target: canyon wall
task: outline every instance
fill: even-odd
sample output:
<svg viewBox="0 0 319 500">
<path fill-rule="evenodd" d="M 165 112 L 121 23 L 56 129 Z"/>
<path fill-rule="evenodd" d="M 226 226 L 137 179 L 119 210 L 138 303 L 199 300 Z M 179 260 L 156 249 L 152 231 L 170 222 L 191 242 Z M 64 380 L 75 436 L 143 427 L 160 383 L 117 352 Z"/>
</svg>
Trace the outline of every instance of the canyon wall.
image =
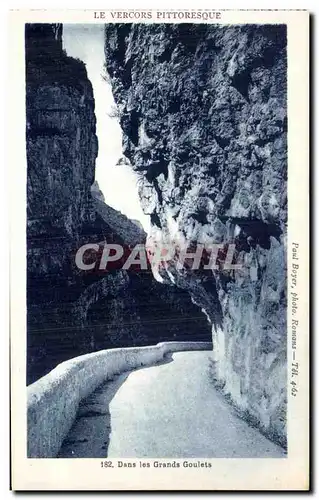
<svg viewBox="0 0 319 500">
<path fill-rule="evenodd" d="M 26 141 L 27 165 L 27 382 L 32 382 L 47 373 L 59 363 L 73 357 L 100 349 L 151 344 L 164 340 L 209 340 L 209 330 L 204 317 L 187 295 L 170 286 L 166 287 L 154 281 L 151 272 L 133 273 L 119 269 L 109 272 L 99 273 L 98 266 L 90 272 L 79 270 L 75 263 L 76 252 L 85 243 L 115 242 L 126 247 L 137 242 L 144 243 L 146 236 L 144 231 L 136 224 L 104 203 L 95 180 L 95 162 L 98 152 L 98 143 L 96 132 L 95 105 L 92 86 L 88 78 L 85 66 L 81 61 L 67 56 L 62 47 L 62 24 L 27 24 L 25 31 L 26 61 Z M 189 319 L 184 328 L 180 328 L 180 312 Z"/>
<path fill-rule="evenodd" d="M 282 25 L 244 25 L 232 26 L 176 24 L 108 24 L 105 29 L 106 68 L 109 75 L 123 133 L 123 152 L 139 176 L 139 193 L 144 212 L 151 216 L 152 232 L 148 240 L 150 247 L 167 243 L 193 247 L 200 243 L 233 243 L 236 247 L 235 257 L 241 268 L 237 270 L 218 269 L 193 271 L 187 268 L 178 268 L 178 252 L 168 261 L 153 269 L 158 281 L 173 283 L 190 293 L 193 302 L 202 308 L 211 324 L 214 356 L 212 379 L 247 419 L 274 440 L 286 446 L 286 266 L 287 178 L 286 27 Z"/>
</svg>

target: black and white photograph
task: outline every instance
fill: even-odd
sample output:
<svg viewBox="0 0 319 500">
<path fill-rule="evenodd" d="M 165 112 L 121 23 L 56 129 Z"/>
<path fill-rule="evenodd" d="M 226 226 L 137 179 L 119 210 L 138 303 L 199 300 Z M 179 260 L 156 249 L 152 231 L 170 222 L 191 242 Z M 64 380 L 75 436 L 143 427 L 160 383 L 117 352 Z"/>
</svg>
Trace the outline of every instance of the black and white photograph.
<svg viewBox="0 0 319 500">
<path fill-rule="evenodd" d="M 195 10 L 191 11 L 90 11 L 91 22 L 24 22 L 24 34 L 26 199 L 25 214 L 26 236 L 26 308 L 25 340 L 26 460 L 55 459 L 55 464 L 80 464 L 82 459 L 98 459 L 95 463 L 106 474 L 116 471 L 157 469 L 186 474 L 205 470 L 212 475 L 215 459 L 255 459 L 251 464 L 262 464 L 262 459 L 276 459 L 280 468 L 295 454 L 289 431 L 289 400 L 297 404 L 307 366 L 301 338 L 303 264 L 304 238 L 288 236 L 292 225 L 289 184 L 296 176 L 290 164 L 290 109 L 288 67 L 288 22 L 221 22 L 223 11 Z M 264 490 L 261 468 L 257 465 L 261 486 Z"/>
</svg>

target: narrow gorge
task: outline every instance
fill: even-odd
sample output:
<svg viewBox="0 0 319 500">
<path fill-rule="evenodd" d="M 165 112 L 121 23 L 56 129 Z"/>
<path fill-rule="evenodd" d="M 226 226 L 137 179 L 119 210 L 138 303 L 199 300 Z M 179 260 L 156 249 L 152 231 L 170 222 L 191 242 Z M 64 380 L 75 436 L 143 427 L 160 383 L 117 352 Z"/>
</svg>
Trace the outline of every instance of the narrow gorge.
<svg viewBox="0 0 319 500">
<path fill-rule="evenodd" d="M 152 223 L 148 235 L 141 226 L 110 206 L 100 189 L 95 173 L 100 144 L 109 137 L 97 136 L 94 92 L 83 62 L 66 54 L 62 44 L 63 28 L 62 24 L 28 24 L 25 31 L 26 57 L 27 237 L 27 381 L 30 385 L 62 362 L 76 356 L 114 347 L 148 346 L 167 341 L 212 342 L 211 364 L 205 389 L 216 388 L 245 421 L 257 428 L 269 439 L 285 448 L 287 392 L 286 290 L 287 182 L 286 28 L 282 25 L 126 24 L 105 25 L 105 66 L 123 136 L 123 159 L 137 175 L 141 207 Z M 75 256 L 81 245 L 115 243 L 129 249 L 139 243 L 147 246 L 149 253 L 166 244 L 175 251 L 151 270 L 114 270 L 102 272 L 97 265 L 88 273 L 76 267 Z M 180 249 L 220 244 L 216 269 L 196 269 L 179 265 Z M 230 244 L 235 248 L 233 260 L 239 268 L 226 269 L 224 246 Z"/>
<path fill-rule="evenodd" d="M 212 330 L 214 364 L 211 373 L 215 383 L 249 421 L 256 425 L 276 442 L 286 445 L 286 304 L 287 144 L 286 62 L 286 27 L 282 25 L 252 25 L 224 26 L 201 24 L 164 24 L 154 25 L 132 24 L 108 24 L 106 28 L 105 54 L 107 67 L 124 134 L 123 151 L 140 177 L 139 192 L 144 212 L 151 217 L 152 231 L 148 239 L 151 246 L 165 242 L 176 244 L 235 243 L 237 260 L 243 264 L 240 271 L 217 270 L 201 272 L 178 268 L 178 253 L 155 273 L 163 283 L 171 282 L 189 292 L 192 299 L 206 314 Z"/>
<path fill-rule="evenodd" d="M 145 242 L 146 234 L 140 226 L 104 203 L 95 180 L 95 163 L 99 148 L 96 133 L 95 105 L 92 87 L 83 62 L 67 56 L 62 46 L 62 25 L 33 25 L 26 25 L 26 88 L 27 200 L 27 327 L 28 383 L 32 383 L 63 361 L 82 354 L 106 348 L 150 345 L 169 340 L 192 340 L 196 331 L 196 340 L 210 341 L 210 331 L 205 317 L 192 302 L 187 292 L 172 286 L 164 286 L 156 281 L 148 270 L 138 272 L 122 270 L 100 272 L 98 266 L 90 272 L 79 270 L 75 262 L 76 253 L 82 245 L 90 243 L 112 242 L 126 247 Z"/>
</svg>

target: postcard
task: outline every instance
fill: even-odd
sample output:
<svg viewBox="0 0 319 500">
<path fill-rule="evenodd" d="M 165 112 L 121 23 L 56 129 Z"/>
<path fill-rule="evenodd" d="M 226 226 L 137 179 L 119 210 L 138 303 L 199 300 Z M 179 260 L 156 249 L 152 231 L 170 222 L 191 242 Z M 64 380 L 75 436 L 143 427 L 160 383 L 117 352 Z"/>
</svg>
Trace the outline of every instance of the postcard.
<svg viewBox="0 0 319 500">
<path fill-rule="evenodd" d="M 10 104 L 11 298 L 11 334 L 12 489 L 16 490 L 175 491 L 307 490 L 309 486 L 309 254 L 309 144 L 309 12 L 302 10 L 193 10 L 23 10 L 10 12 Z"/>
</svg>

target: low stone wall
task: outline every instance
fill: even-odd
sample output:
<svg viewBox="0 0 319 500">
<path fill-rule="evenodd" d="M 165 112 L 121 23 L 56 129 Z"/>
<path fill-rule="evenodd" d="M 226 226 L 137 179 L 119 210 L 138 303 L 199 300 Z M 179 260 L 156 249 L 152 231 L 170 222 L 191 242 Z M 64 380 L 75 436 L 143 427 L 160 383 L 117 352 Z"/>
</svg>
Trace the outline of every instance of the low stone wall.
<svg viewBox="0 0 319 500">
<path fill-rule="evenodd" d="M 164 342 L 154 346 L 110 349 L 96 352 L 74 358 L 60 364 L 48 374 L 29 386 L 28 387 L 27 407 L 28 425 L 28 448 L 27 452 L 29 458 L 51 458 L 56 456 L 64 439 L 69 431 L 75 418 L 80 401 L 86 397 L 104 382 L 118 374 L 145 365 L 151 365 L 163 360 L 165 353 L 194 350 L 207 350 L 212 349 L 212 343 L 196 342 Z"/>
</svg>

